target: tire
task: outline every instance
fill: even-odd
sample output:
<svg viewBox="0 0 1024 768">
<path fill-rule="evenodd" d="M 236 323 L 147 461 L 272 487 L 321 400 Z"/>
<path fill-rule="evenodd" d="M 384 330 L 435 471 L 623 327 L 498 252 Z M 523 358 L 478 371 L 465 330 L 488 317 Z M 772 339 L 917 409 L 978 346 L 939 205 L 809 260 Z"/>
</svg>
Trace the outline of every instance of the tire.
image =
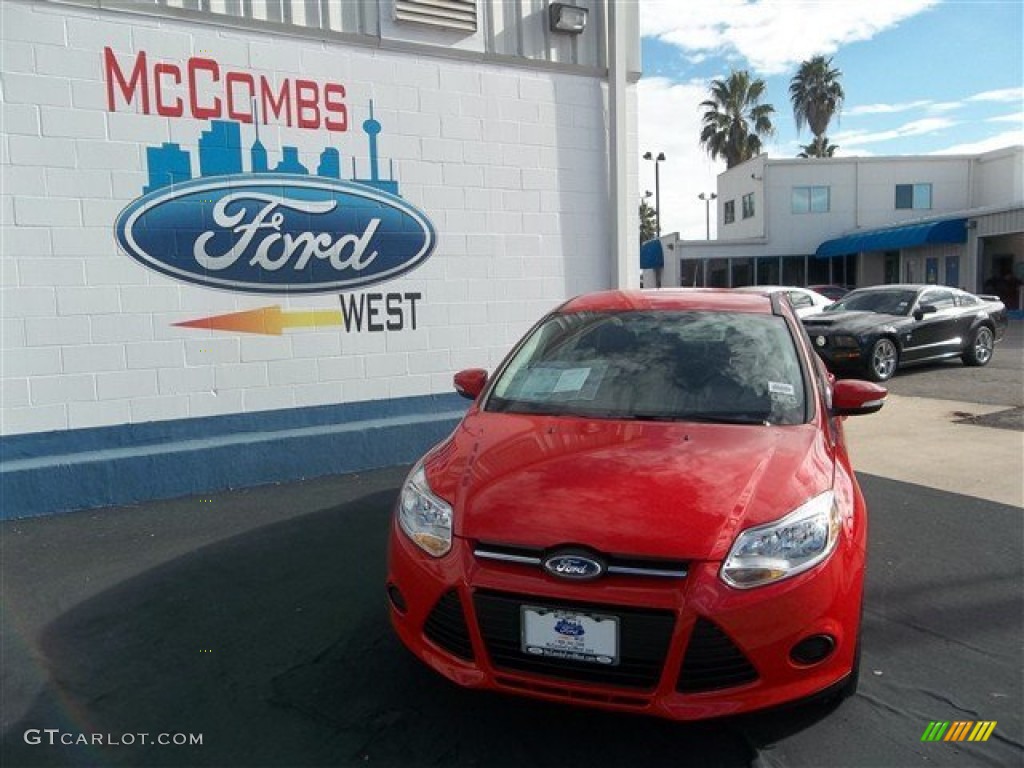
<svg viewBox="0 0 1024 768">
<path fill-rule="evenodd" d="M 899 351 L 891 338 L 884 337 L 875 342 L 871 349 L 867 363 L 867 372 L 870 379 L 876 382 L 885 382 L 893 376 L 898 366 L 899 360 Z"/>
<path fill-rule="evenodd" d="M 968 366 L 980 367 L 986 365 L 992 359 L 994 343 L 994 336 L 990 327 L 984 325 L 977 328 L 972 335 L 970 342 L 962 356 L 963 363 Z"/>
</svg>

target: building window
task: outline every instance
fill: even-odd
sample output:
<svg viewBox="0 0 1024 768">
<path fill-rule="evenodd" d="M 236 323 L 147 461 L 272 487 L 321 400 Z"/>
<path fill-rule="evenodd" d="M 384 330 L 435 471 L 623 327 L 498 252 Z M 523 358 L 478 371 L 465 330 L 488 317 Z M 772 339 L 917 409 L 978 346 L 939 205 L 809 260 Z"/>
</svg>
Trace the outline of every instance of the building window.
<svg viewBox="0 0 1024 768">
<path fill-rule="evenodd" d="M 731 200 L 724 203 L 723 210 L 723 220 L 724 224 L 730 224 L 735 222 L 735 200 Z"/>
<path fill-rule="evenodd" d="M 742 196 L 742 215 L 744 219 L 750 218 L 754 216 L 755 212 L 754 197 L 754 193 L 749 193 Z"/>
<path fill-rule="evenodd" d="M 895 209 L 913 209 L 917 210 L 924 209 L 932 209 L 932 183 L 916 183 L 914 184 L 899 184 L 895 186 Z"/>
<path fill-rule="evenodd" d="M 824 186 L 801 186 L 792 188 L 791 209 L 793 214 L 816 213 L 822 213 L 830 211 L 830 187 Z"/>
</svg>

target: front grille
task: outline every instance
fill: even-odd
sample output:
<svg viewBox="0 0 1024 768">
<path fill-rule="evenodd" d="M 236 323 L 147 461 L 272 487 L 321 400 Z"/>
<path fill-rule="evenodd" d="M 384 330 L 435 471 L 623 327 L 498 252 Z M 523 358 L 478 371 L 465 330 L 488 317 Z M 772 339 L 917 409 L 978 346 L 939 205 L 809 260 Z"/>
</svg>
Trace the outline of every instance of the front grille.
<svg viewBox="0 0 1024 768">
<path fill-rule="evenodd" d="M 684 560 L 674 560 L 618 555 L 601 555 L 601 559 L 605 562 L 608 574 L 629 576 L 682 579 L 686 577 L 688 570 L 688 562 Z M 536 547 L 513 546 L 489 542 L 477 542 L 474 548 L 474 554 L 477 558 L 538 568 L 542 568 L 542 564 L 546 555 L 559 549 L 555 548 L 547 550 Z"/>
<path fill-rule="evenodd" d="M 484 591 L 474 593 L 474 604 L 482 635 L 492 664 L 501 670 L 525 672 L 548 677 L 644 689 L 654 689 L 660 677 L 674 625 L 673 612 L 564 601 L 552 601 L 535 597 Z M 619 619 L 619 664 L 612 667 L 578 661 L 528 655 L 521 651 L 520 607 L 524 605 L 616 615 Z"/>
<path fill-rule="evenodd" d="M 446 651 L 460 658 L 471 661 L 475 658 L 465 618 L 463 607 L 457 591 L 451 590 L 443 595 L 429 615 L 424 625 L 424 633 L 427 638 Z"/>
<path fill-rule="evenodd" d="M 691 693 L 722 689 L 742 685 L 758 679 L 757 672 L 742 652 L 718 626 L 703 618 L 699 618 L 691 634 L 676 689 L 683 693 Z"/>
</svg>

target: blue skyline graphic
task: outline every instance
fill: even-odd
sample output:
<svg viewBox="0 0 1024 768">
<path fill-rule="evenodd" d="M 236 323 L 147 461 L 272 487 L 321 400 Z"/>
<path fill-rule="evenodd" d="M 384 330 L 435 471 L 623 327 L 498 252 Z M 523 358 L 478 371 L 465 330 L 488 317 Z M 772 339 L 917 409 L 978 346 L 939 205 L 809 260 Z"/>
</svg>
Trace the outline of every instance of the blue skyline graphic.
<svg viewBox="0 0 1024 768">
<path fill-rule="evenodd" d="M 198 142 L 199 174 L 201 178 L 244 173 L 244 154 L 241 136 L 241 122 L 227 120 L 213 120 L 208 130 L 203 131 Z M 149 183 L 142 190 L 147 194 L 156 190 L 192 179 L 191 153 L 177 143 L 165 142 L 160 145 L 147 147 L 146 153 Z M 268 152 L 260 140 L 258 115 L 254 114 L 255 137 L 249 152 L 249 172 L 254 174 L 271 172 L 298 175 L 310 175 L 309 169 L 300 161 L 298 148 L 290 145 L 281 146 L 281 159 L 274 168 L 270 168 Z M 356 157 L 352 156 L 352 182 L 366 185 L 395 195 L 399 194 L 398 182 L 394 180 L 393 163 L 389 166 L 391 179 L 381 179 L 380 174 L 377 138 L 382 129 L 380 122 L 373 118 L 373 100 L 369 104 L 370 117 L 361 125 L 367 135 L 369 148 L 369 179 L 357 176 Z M 342 157 L 339 149 L 327 145 L 320 154 L 315 176 L 341 180 Z"/>
</svg>

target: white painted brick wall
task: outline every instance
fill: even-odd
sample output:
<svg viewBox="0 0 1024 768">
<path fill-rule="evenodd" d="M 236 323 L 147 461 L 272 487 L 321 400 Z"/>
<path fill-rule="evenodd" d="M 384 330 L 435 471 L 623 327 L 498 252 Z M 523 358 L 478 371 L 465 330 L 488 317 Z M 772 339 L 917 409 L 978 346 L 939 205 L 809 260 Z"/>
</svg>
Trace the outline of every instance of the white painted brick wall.
<svg viewBox="0 0 1024 768">
<path fill-rule="evenodd" d="M 151 396 L 158 394 L 157 379 L 157 371 L 131 371 L 96 374 L 96 381 L 97 398 L 101 400 L 128 399 Z"/>
<path fill-rule="evenodd" d="M 33 348 L 19 348 L 15 349 L 5 348 L 3 352 L 2 373 L 3 377 L 12 379 L 23 378 L 27 383 L 29 378 L 42 375 L 60 373 L 62 367 L 60 349 L 56 347 L 52 348 L 35 347 Z"/>
<path fill-rule="evenodd" d="M 72 429 L 106 426 L 113 423 L 127 423 L 131 421 L 131 400 L 117 400 L 115 401 L 83 402 L 69 402 L 68 407 L 68 427 Z"/>
<path fill-rule="evenodd" d="M 216 366 L 214 370 L 214 387 L 217 391 L 258 387 L 265 387 L 268 383 L 267 363 L 223 363 Z"/>
<path fill-rule="evenodd" d="M 240 389 L 222 392 L 213 391 L 192 393 L 188 395 L 188 416 L 193 417 L 202 417 L 245 412 L 244 391 Z"/>
<path fill-rule="evenodd" d="M 0 107 L 0 117 L 4 131 L 10 134 L 36 136 L 40 135 L 40 108 L 33 104 L 13 104 L 4 102 Z"/>
<path fill-rule="evenodd" d="M 315 384 L 294 386 L 295 398 L 295 406 L 306 407 L 337 404 L 343 402 L 343 387 L 341 382 L 322 382 Z"/>
<path fill-rule="evenodd" d="M 90 375 L 61 375 L 57 376 L 35 376 L 29 380 L 30 400 L 33 405 L 48 405 L 81 401 L 91 401 L 96 400 L 96 382 L 94 377 Z"/>
<path fill-rule="evenodd" d="M 124 349 L 128 369 L 180 368 L 184 366 L 185 355 L 183 342 L 177 341 L 153 341 L 129 344 L 125 344 Z"/>
<path fill-rule="evenodd" d="M 253 32 L 239 33 L 190 21 L 118 13 L 89 7 L 8 0 L 2 3 L 0 118 L 0 155 L 4 176 L 0 213 L 3 408 L 0 423 L 3 434 L 227 414 L 451 392 L 451 374 L 459 368 L 495 364 L 538 316 L 580 289 L 605 287 L 609 280 L 604 99 L 599 79 Z M 338 328 L 287 328 L 280 337 L 176 327 L 182 321 L 277 305 L 287 312 L 338 308 L 337 296 L 287 297 L 238 295 L 175 281 L 120 254 L 112 233 L 115 218 L 148 184 L 146 148 L 174 140 L 192 155 L 193 173 L 198 173 L 198 141 L 207 121 L 165 118 L 125 104 L 118 91 L 116 112 L 108 112 L 103 49 L 114 49 L 126 74 L 140 50 L 150 62 L 182 65 L 190 55 L 211 57 L 222 67 L 278 82 L 295 77 L 345 84 L 349 131 L 339 134 L 266 124 L 260 132 L 273 166 L 283 144 L 298 146 L 302 162 L 315 170 L 319 150 L 328 142 L 341 150 L 343 178 L 350 178 L 352 157 L 365 175 L 367 146 L 361 126 L 371 97 L 383 129 L 378 141 L 385 174 L 393 163 L 404 199 L 427 212 L 437 230 L 438 246 L 429 262 L 399 279 L 366 289 L 370 292 L 419 292 L 416 329 L 375 333 Z M 204 80 L 199 90 L 204 101 L 217 95 Z M 185 89 L 168 87 L 167 97 L 181 96 Z M 251 127 L 243 125 L 243 142 L 252 141 Z"/>
<path fill-rule="evenodd" d="M 267 387 L 265 388 L 243 390 L 243 402 L 247 411 L 271 411 L 295 407 L 295 393 L 293 387 Z"/>
<path fill-rule="evenodd" d="M 150 397 L 137 397 L 130 400 L 130 414 L 132 422 L 143 422 L 185 418 L 189 416 L 189 396 L 180 396 Z"/>
<path fill-rule="evenodd" d="M 26 342 L 31 347 L 61 346 L 70 345 L 88 345 L 91 339 L 90 323 L 84 322 L 79 318 L 29 317 L 24 320 Z"/>
<path fill-rule="evenodd" d="M 125 348 L 121 345 L 115 344 L 94 345 L 66 346 L 62 349 L 62 360 L 64 372 L 69 373 L 83 372 L 95 373 L 99 372 L 125 370 L 126 366 L 125 355 Z"/>
</svg>

